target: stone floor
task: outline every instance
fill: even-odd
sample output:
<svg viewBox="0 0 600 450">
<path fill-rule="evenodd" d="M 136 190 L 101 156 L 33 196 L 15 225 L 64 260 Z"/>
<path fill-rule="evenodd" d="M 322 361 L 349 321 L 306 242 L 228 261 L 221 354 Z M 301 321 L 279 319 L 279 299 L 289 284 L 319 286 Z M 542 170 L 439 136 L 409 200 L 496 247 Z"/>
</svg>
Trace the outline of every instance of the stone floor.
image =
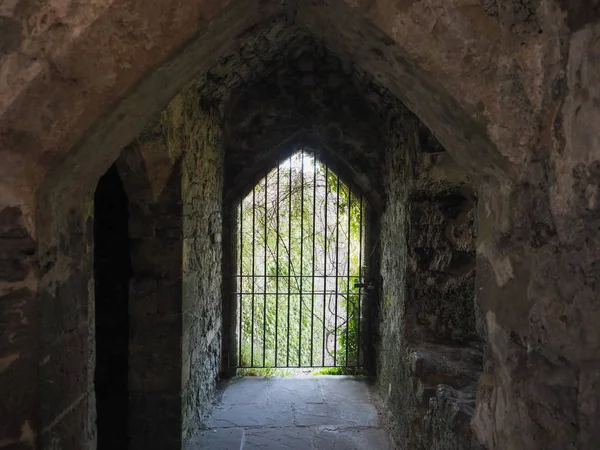
<svg viewBox="0 0 600 450">
<path fill-rule="evenodd" d="M 197 435 L 190 443 L 187 450 L 280 450 L 392 450 L 393 446 L 389 442 L 388 433 L 381 427 L 377 407 L 377 398 L 363 377 L 320 376 L 316 377 L 275 377 L 271 378 L 253 377 L 238 378 L 228 383 L 205 423 L 206 429 Z"/>
</svg>

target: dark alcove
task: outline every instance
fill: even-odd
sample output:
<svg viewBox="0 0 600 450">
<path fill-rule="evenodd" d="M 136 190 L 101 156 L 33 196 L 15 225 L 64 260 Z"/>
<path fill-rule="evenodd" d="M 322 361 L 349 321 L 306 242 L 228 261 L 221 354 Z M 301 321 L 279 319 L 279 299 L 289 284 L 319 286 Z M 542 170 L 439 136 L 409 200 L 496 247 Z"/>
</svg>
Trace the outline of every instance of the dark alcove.
<svg viewBox="0 0 600 450">
<path fill-rule="evenodd" d="M 129 304 L 128 285 L 131 274 L 131 265 L 129 257 L 128 217 L 128 200 L 118 172 L 114 164 L 99 180 L 94 199 L 94 215 L 95 219 L 94 232 L 94 251 L 96 352 L 95 385 L 99 450 L 127 449 L 128 445 L 128 425 L 129 407 L 128 384 L 128 351 L 129 327 L 128 308 Z"/>
</svg>

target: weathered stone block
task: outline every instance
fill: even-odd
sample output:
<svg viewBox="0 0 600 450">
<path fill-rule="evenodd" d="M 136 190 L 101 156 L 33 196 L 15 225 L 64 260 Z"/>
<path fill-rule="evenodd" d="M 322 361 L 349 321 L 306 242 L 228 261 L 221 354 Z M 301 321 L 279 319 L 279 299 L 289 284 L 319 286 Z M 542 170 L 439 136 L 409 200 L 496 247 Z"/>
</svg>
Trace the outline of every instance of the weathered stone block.
<svg viewBox="0 0 600 450">
<path fill-rule="evenodd" d="M 69 407 L 62 416 L 39 436 L 40 447 L 44 449 L 75 449 L 95 447 L 95 443 L 89 441 L 86 432 L 87 406 L 84 395 L 74 403 L 69 405 Z"/>
<path fill-rule="evenodd" d="M 91 294 L 88 290 L 91 273 L 88 265 L 87 270 L 83 268 L 73 268 L 67 278 L 63 281 L 56 283 L 55 288 L 51 291 L 44 289 L 39 295 L 38 299 L 42 320 L 42 330 L 45 342 L 50 345 L 72 330 L 76 330 L 82 326 L 88 324 L 88 299 Z"/>
<path fill-rule="evenodd" d="M 21 210 L 16 207 L 9 207 L 0 211 L 0 280 L 10 282 L 23 281 L 27 276 L 31 270 L 35 268 L 35 262 L 36 244 L 22 222 L 23 220 Z"/>
<path fill-rule="evenodd" d="M 164 322 L 159 325 L 153 322 L 149 322 L 142 324 L 144 332 L 132 330 L 129 347 L 129 389 L 138 392 L 169 392 L 178 391 L 181 387 L 181 324 L 179 319 L 169 323 Z"/>
<path fill-rule="evenodd" d="M 88 332 L 87 324 L 65 334 L 53 343 L 45 345 L 41 348 L 39 368 L 39 374 L 40 404 L 38 413 L 41 427 L 44 428 L 50 425 L 65 410 L 71 405 L 80 401 L 88 392 L 88 374 L 87 370 L 88 358 Z"/>
<path fill-rule="evenodd" d="M 2 332 L 0 339 L 0 358 L 13 358 L 9 355 L 12 355 L 33 350 L 37 344 L 36 328 L 39 324 L 37 313 L 37 301 L 35 293 L 28 288 L 24 287 L 19 289 L 9 290 L 6 294 L 0 295 L 0 328 Z"/>
<path fill-rule="evenodd" d="M 17 441 L 23 438 L 29 440 L 29 445 L 33 446 L 34 435 L 36 428 L 37 417 L 33 413 L 37 397 L 37 390 L 35 380 L 31 378 L 36 374 L 37 358 L 36 352 L 20 351 L 16 353 L 3 355 L 0 359 L 0 372 L 2 376 L 2 383 L 0 383 L 0 396 L 3 400 L 2 408 L 0 416 L 0 433 L 8 441 Z M 25 443 L 22 448 L 26 448 Z"/>
<path fill-rule="evenodd" d="M 147 449 L 156 450 L 181 448 L 181 401 L 178 389 L 170 394 L 155 394 L 144 392 L 130 392 L 130 409 L 131 419 L 129 425 L 129 449 Z"/>
</svg>

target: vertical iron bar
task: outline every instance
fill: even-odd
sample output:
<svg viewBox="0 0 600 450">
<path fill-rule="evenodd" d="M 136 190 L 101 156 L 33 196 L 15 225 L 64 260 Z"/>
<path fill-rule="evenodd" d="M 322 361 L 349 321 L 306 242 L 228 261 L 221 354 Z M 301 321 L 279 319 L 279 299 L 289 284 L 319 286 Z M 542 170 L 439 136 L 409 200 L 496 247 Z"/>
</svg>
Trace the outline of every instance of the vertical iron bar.
<svg viewBox="0 0 600 450">
<path fill-rule="evenodd" d="M 264 273 L 264 280 L 263 317 L 263 366 L 266 366 L 266 336 L 267 314 L 267 247 L 268 243 L 267 230 L 267 194 L 268 184 L 267 186 L 268 172 L 264 179 L 264 248 L 264 259 L 263 263 Z"/>
<path fill-rule="evenodd" d="M 311 344 L 310 362 L 311 368 L 313 365 L 313 354 L 314 350 L 313 346 L 314 338 L 314 302 L 315 280 L 315 251 L 316 229 L 316 156 L 313 152 L 313 207 L 312 211 L 313 215 L 312 238 L 312 284 L 311 307 L 311 331 L 310 346 Z"/>
<path fill-rule="evenodd" d="M 279 323 L 278 319 L 278 315 L 279 285 L 279 242 L 280 236 L 279 232 L 280 218 L 279 216 L 280 212 L 280 204 L 279 206 L 280 196 L 279 190 L 280 184 L 280 168 L 279 161 L 277 161 L 277 177 L 276 181 L 277 187 L 276 201 L 277 199 L 276 210 L 276 278 L 276 291 L 275 289 L 276 297 L 275 320 L 275 357 L 274 366 L 277 367 L 278 343 L 278 327 Z"/>
<path fill-rule="evenodd" d="M 288 196 L 289 208 L 288 212 L 289 216 L 288 227 L 288 284 L 287 319 L 287 343 L 286 364 L 289 368 L 290 339 L 290 310 L 291 288 L 291 245 L 292 223 L 292 158 L 290 158 L 289 169 L 289 177 Z"/>
<path fill-rule="evenodd" d="M 362 268 L 363 262 L 362 258 L 363 236 L 363 198 L 360 194 L 359 213 L 359 283 L 363 282 L 362 279 Z M 361 309 L 362 289 L 359 284 L 358 297 L 358 321 L 357 325 L 358 329 L 357 336 L 357 367 L 360 366 L 360 361 L 361 329 Z"/>
<path fill-rule="evenodd" d="M 240 366 L 242 362 L 242 325 L 243 303 L 243 294 L 240 292 L 244 292 L 243 283 L 243 227 L 243 197 L 240 203 L 239 223 L 240 223 L 239 229 L 240 237 L 240 251 L 239 249 L 240 257 L 240 271 L 239 284 L 240 288 L 239 301 L 239 351 L 238 366 Z"/>
<path fill-rule="evenodd" d="M 254 365 L 254 356 L 253 352 L 254 348 L 254 303 L 255 281 L 255 235 L 254 231 L 256 227 L 255 222 L 255 213 L 256 209 L 255 196 L 255 187 L 253 187 L 252 194 L 253 198 L 252 217 L 252 226 L 253 230 L 252 237 L 252 284 L 251 293 L 252 299 L 251 306 L 252 308 L 251 317 L 251 367 L 255 366 Z"/>
<path fill-rule="evenodd" d="M 350 316 L 349 311 L 351 303 L 350 284 L 350 271 L 351 263 L 350 265 L 351 253 L 351 211 L 352 191 L 349 185 L 348 188 L 348 212 L 347 235 L 347 269 L 346 273 L 347 277 L 347 289 L 346 312 L 346 355 L 345 366 L 348 367 L 349 340 L 348 339 L 349 335 L 348 331 L 349 325 L 349 320 Z"/>
<path fill-rule="evenodd" d="M 330 197 L 329 167 L 324 164 L 325 184 L 324 207 L 324 233 L 323 254 L 317 254 L 316 211 L 319 192 L 316 155 L 313 156 L 312 240 L 312 251 L 311 274 L 305 274 L 304 259 L 305 243 L 305 192 L 306 184 L 304 168 L 306 150 L 302 149 L 300 153 L 300 214 L 299 252 L 300 269 L 294 268 L 292 258 L 292 244 L 298 240 L 292 235 L 297 224 L 292 216 L 293 208 L 297 206 L 292 200 L 294 193 L 294 161 L 290 157 L 288 195 L 288 275 L 280 275 L 280 246 L 285 247 L 285 236 L 281 234 L 281 200 L 281 167 L 278 160 L 276 177 L 277 193 L 273 196 L 277 202 L 276 210 L 275 289 L 269 288 L 268 261 L 269 252 L 268 241 L 270 213 L 267 209 L 270 197 L 268 193 L 269 183 L 267 174 L 264 180 L 264 215 L 263 234 L 264 238 L 263 259 L 264 292 L 256 283 L 261 277 L 257 263 L 257 218 L 257 185 L 252 189 L 252 234 L 250 275 L 244 275 L 245 249 L 245 231 L 243 198 L 239 207 L 239 293 L 239 332 L 238 367 L 242 367 L 244 357 L 243 346 L 245 335 L 244 295 L 251 295 L 250 358 L 245 363 L 247 367 L 267 367 L 267 304 L 271 295 L 275 295 L 275 340 L 274 367 L 279 367 L 279 295 L 285 295 L 285 291 L 280 291 L 280 280 L 287 278 L 287 339 L 286 366 L 290 368 L 290 358 L 293 342 L 291 306 L 299 306 L 298 353 L 298 367 L 306 367 L 302 359 L 302 340 L 309 332 L 303 328 L 305 295 L 311 295 L 310 306 L 310 356 L 307 360 L 312 368 L 317 357 L 315 353 L 315 323 L 315 296 L 320 294 L 321 283 L 318 279 L 323 278 L 323 295 L 322 366 L 342 367 L 361 366 L 363 287 L 364 260 L 363 216 L 365 207 L 363 196 L 354 194 L 351 187 L 344 184 L 339 175 L 335 174 L 336 191 L 335 226 L 335 264 L 333 260 L 329 240 L 333 231 L 329 229 L 330 216 L 329 205 Z M 263 297 L 263 351 L 262 366 L 254 361 L 255 322 L 257 315 L 255 300 L 261 293 Z M 359 221 L 358 277 L 354 276 L 353 255 L 352 250 L 355 246 L 353 230 L 353 207 L 359 202 Z M 344 226 L 341 212 L 347 208 L 347 262 L 340 272 L 340 243 L 340 233 Z M 356 352 L 350 356 L 350 319 L 358 319 L 352 328 L 358 330 L 353 344 L 357 345 Z M 340 291 L 344 286 L 344 277 L 346 282 L 346 293 L 345 330 L 342 316 L 338 317 L 340 302 L 345 298 Z M 337 339 L 342 337 L 345 332 L 345 357 L 340 363 L 337 353 Z M 333 337 L 334 348 L 332 353 L 333 365 L 329 360 L 328 337 Z M 334 299 L 333 334 L 329 329 L 330 307 Z M 340 205 L 341 195 L 346 191 L 348 195 L 348 205 Z M 304 290 L 304 278 L 310 278 L 310 294 Z M 351 285 L 353 278 L 358 278 L 359 286 L 355 294 Z M 335 279 L 335 289 L 327 290 L 332 275 Z M 323 275 L 317 275 L 321 257 L 323 257 Z M 244 286 L 246 278 L 252 281 L 251 290 Z M 295 290 L 291 289 L 293 279 L 300 283 Z M 299 303 L 292 302 L 292 295 L 299 296 Z M 335 269 L 333 274 L 329 274 L 329 263 Z"/>
<path fill-rule="evenodd" d="M 325 166 L 325 199 L 324 203 L 325 213 L 325 220 L 324 243 L 324 273 L 323 302 L 323 337 L 322 360 L 322 365 L 325 366 L 325 359 L 326 337 L 326 324 L 327 282 L 327 253 L 328 211 L 328 166 Z"/>
<path fill-rule="evenodd" d="M 335 302 L 334 325 L 334 367 L 337 366 L 337 329 L 338 307 L 338 296 L 339 252 L 339 230 L 340 224 L 339 211 L 340 189 L 340 182 L 339 175 L 337 175 L 336 184 L 337 182 L 336 189 L 336 243 L 335 266 Z"/>
<path fill-rule="evenodd" d="M 301 209 L 300 214 L 301 218 L 300 235 L 300 266 L 299 307 L 299 331 L 298 360 L 298 367 L 302 366 L 301 356 L 302 340 L 302 318 L 303 286 L 303 252 L 304 248 L 303 244 L 304 234 L 304 194 L 304 148 L 301 151 L 301 192 L 300 207 Z"/>
</svg>

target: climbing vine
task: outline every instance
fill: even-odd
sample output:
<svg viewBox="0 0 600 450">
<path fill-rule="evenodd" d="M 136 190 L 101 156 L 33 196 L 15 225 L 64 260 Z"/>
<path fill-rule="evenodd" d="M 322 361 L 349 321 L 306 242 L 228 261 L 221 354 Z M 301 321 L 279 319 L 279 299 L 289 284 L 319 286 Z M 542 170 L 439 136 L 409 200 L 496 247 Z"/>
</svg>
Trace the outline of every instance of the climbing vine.
<svg viewBox="0 0 600 450">
<path fill-rule="evenodd" d="M 238 297 L 240 301 L 239 331 L 240 341 L 240 367 L 359 366 L 360 294 L 356 283 L 360 282 L 362 210 L 364 206 L 359 197 L 333 172 L 307 152 L 299 152 L 282 163 L 263 178 L 242 201 L 238 213 Z"/>
</svg>

